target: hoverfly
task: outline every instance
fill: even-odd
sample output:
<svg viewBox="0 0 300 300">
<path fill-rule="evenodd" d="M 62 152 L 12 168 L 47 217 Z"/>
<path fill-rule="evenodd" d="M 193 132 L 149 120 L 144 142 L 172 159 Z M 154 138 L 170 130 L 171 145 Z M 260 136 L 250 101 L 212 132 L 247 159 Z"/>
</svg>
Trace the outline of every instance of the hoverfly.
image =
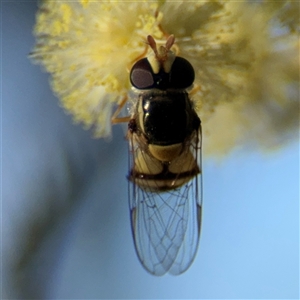
<svg viewBox="0 0 300 300">
<path fill-rule="evenodd" d="M 201 221 L 202 197 L 201 174 L 201 123 L 186 90 L 193 85 L 195 75 L 193 67 L 186 59 L 176 56 L 174 52 L 170 50 L 174 43 L 174 36 L 170 35 L 164 46 L 157 47 L 156 43 L 152 36 L 147 37 L 148 43 L 153 51 L 149 56 L 136 61 L 130 72 L 130 79 L 136 99 L 134 108 L 130 117 L 127 136 L 129 143 L 130 151 L 129 196 L 132 232 L 136 251 L 141 263 L 147 271 L 154 275 L 160 276 L 168 272 L 174 275 L 181 274 L 190 266 L 196 254 L 199 240 Z"/>
</svg>

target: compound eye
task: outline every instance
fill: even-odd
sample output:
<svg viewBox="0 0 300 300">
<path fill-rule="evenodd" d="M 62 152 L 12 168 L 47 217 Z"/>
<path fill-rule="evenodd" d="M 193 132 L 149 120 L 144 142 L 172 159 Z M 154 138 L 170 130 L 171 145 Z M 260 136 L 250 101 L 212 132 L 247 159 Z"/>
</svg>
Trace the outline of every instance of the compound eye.
<svg viewBox="0 0 300 300">
<path fill-rule="evenodd" d="M 143 58 L 135 63 L 131 70 L 130 75 L 130 79 L 131 83 L 135 88 L 140 89 L 146 89 L 150 88 L 154 85 L 154 81 L 152 69 L 149 63 L 147 58 Z"/>
<path fill-rule="evenodd" d="M 195 77 L 195 73 L 193 68 L 191 64 L 185 59 L 181 57 L 176 57 L 172 65 L 170 77 L 170 85 L 172 88 L 179 89 L 183 89 L 187 88 L 193 84 Z"/>
</svg>

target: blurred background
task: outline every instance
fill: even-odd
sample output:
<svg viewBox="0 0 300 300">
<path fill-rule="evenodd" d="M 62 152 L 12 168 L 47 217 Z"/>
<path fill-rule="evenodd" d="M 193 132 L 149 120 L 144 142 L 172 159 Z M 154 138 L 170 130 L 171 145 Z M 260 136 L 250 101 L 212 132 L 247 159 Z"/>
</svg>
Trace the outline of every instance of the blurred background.
<svg viewBox="0 0 300 300">
<path fill-rule="evenodd" d="M 114 126 L 112 140 L 92 140 L 92 133 L 73 123 L 71 117 L 65 114 L 49 87 L 48 76 L 29 61 L 28 55 L 34 44 L 32 32 L 37 8 L 36 2 L 20 2 L 9 1 L 1 3 L 2 33 L 2 76 L 1 80 L 2 104 L 2 242 L 2 299 L 182 299 L 186 298 L 201 299 L 209 298 L 232 299 L 266 298 L 299 299 L 299 139 L 271 153 L 235 151 L 223 159 L 203 157 L 204 179 L 204 213 L 200 246 L 196 260 L 188 271 L 180 276 L 153 277 L 142 268 L 135 254 L 130 227 L 127 194 L 127 145 L 122 127 Z"/>
</svg>

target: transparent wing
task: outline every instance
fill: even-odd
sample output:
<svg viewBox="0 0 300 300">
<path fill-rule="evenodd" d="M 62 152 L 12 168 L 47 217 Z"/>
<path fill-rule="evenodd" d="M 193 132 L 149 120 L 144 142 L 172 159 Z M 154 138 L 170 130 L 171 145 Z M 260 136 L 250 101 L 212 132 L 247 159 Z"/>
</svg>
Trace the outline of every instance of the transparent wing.
<svg viewBox="0 0 300 300">
<path fill-rule="evenodd" d="M 169 175 L 163 172 L 155 176 L 144 176 L 143 189 L 138 179 L 132 179 L 130 183 L 129 192 L 132 229 L 136 251 L 143 266 L 151 273 L 159 276 L 168 272 L 174 275 L 182 274 L 191 264 L 196 254 L 199 241 L 201 218 L 202 199 L 201 172 L 201 130 L 198 131 L 188 143 L 185 151 L 175 167 L 177 175 L 173 178 Z M 150 175 L 158 167 L 152 167 L 159 162 L 150 157 L 133 138 L 131 142 L 131 165 L 133 167 L 139 150 L 145 157 L 144 161 L 148 167 Z M 198 175 L 194 175 L 181 185 L 182 177 L 187 174 L 186 170 L 191 170 L 196 162 Z M 153 186 L 157 185 L 158 190 L 164 184 L 172 181 L 172 184 L 181 186 L 174 189 L 170 189 L 165 191 L 154 191 Z M 192 155 L 193 159 L 186 159 L 186 157 Z"/>
</svg>

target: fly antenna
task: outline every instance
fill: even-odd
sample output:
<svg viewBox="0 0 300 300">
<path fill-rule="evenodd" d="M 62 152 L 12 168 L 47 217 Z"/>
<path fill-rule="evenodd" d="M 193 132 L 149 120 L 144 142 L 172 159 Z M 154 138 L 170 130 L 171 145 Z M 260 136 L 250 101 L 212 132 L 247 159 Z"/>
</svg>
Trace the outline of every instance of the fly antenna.
<svg viewBox="0 0 300 300">
<path fill-rule="evenodd" d="M 170 55 L 170 49 L 173 45 L 175 41 L 175 38 L 173 34 L 169 36 L 164 46 L 159 46 L 157 49 L 157 46 L 156 42 L 152 36 L 150 35 L 147 36 L 147 40 L 149 45 L 153 51 L 155 55 L 156 60 L 162 63 L 166 61 Z M 172 63 L 173 61 L 175 59 L 172 59 Z"/>
<path fill-rule="evenodd" d="M 166 46 L 167 51 L 170 50 L 170 49 L 173 45 L 175 41 L 175 36 L 173 34 L 169 36 L 166 42 L 165 48 Z"/>
<path fill-rule="evenodd" d="M 158 54 L 157 47 L 156 43 L 154 39 L 151 35 L 148 35 L 147 38 L 148 43 L 150 47 L 151 47 L 157 57 Z"/>
</svg>

